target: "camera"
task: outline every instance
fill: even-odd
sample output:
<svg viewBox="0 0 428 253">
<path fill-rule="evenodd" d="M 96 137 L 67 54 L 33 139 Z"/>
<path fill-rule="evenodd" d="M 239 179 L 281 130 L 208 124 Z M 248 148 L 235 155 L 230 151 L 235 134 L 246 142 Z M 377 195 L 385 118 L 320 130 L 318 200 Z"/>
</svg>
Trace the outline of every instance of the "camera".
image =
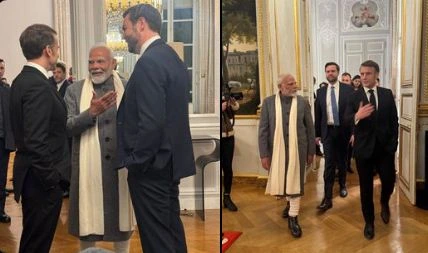
<svg viewBox="0 0 428 253">
<path fill-rule="evenodd" d="M 242 100 L 243 98 L 243 93 L 241 92 L 231 92 L 229 93 L 223 94 L 223 101 L 227 101 L 231 99 L 232 98 L 236 100 Z"/>
<path fill-rule="evenodd" d="M 222 95 L 222 101 L 228 101 L 232 98 L 236 100 L 242 100 L 243 98 L 243 93 L 241 92 L 231 92 L 231 89 L 227 83 L 225 83 L 223 84 Z"/>
</svg>

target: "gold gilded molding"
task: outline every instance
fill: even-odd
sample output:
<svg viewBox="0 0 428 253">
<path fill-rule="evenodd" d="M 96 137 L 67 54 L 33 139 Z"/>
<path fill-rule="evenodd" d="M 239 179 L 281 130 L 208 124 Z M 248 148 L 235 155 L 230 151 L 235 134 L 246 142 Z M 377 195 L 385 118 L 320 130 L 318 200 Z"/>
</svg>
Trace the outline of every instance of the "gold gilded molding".
<svg viewBox="0 0 428 253">
<path fill-rule="evenodd" d="M 418 117 L 428 117 L 428 104 L 419 104 L 417 109 L 417 113 Z"/>
<path fill-rule="evenodd" d="M 428 101 L 428 3 L 427 1 L 423 1 L 422 23 L 422 61 L 421 65 L 422 67 L 421 71 L 423 74 L 422 78 L 423 86 L 423 96 L 422 101 L 426 102 L 427 99 Z M 419 111 L 418 109 L 418 113 L 419 115 Z"/>
<path fill-rule="evenodd" d="M 257 41 L 257 54 L 258 58 L 259 84 L 260 103 L 261 104 L 266 95 L 265 70 L 264 47 L 264 41 L 265 33 L 263 29 L 265 20 L 263 14 L 265 9 L 264 4 L 265 4 L 263 0 L 254 0 L 256 4 L 256 19 Z M 250 115 L 235 115 L 236 119 L 259 119 L 260 115 L 260 108 L 258 108 L 257 113 Z"/>
<path fill-rule="evenodd" d="M 259 87 L 260 101 L 264 101 L 263 100 L 266 96 L 265 72 L 264 45 L 264 33 L 263 29 L 264 25 L 265 18 L 264 20 L 263 14 L 265 9 L 264 5 L 266 1 L 260 0 L 256 0 L 256 11 L 257 45 L 258 52 L 259 70 Z"/>
</svg>

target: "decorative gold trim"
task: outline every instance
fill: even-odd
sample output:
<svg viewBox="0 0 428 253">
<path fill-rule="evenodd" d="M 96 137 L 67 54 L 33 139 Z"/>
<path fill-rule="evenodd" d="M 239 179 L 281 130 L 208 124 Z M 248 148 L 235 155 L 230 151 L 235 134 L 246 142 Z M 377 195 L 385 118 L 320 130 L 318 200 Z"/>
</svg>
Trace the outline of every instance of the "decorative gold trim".
<svg viewBox="0 0 428 253">
<path fill-rule="evenodd" d="M 422 101 L 427 100 L 428 98 L 428 3 L 427 1 L 423 1 L 423 5 L 422 28 L 422 60 L 421 65 L 422 67 L 421 72 L 423 73 L 422 76 L 423 97 Z"/>
<path fill-rule="evenodd" d="M 421 117 L 427 117 L 428 115 L 428 104 L 419 104 L 417 110 L 417 115 Z"/>
<path fill-rule="evenodd" d="M 235 118 L 238 119 L 259 119 L 260 115 L 259 117 L 259 113 L 256 114 L 258 115 L 235 115 Z"/>
<path fill-rule="evenodd" d="M 295 50 L 296 70 L 296 78 L 298 89 L 302 89 L 302 87 L 301 80 L 302 82 L 301 74 L 300 55 L 300 41 L 299 22 L 299 16 L 300 18 L 299 11 L 299 4 L 298 0 L 294 0 L 294 25 L 295 45 Z"/>
<path fill-rule="evenodd" d="M 407 59 L 408 58 L 412 59 L 411 64 L 411 71 L 412 75 L 411 79 L 407 80 L 403 79 L 405 78 L 405 70 L 410 66 L 406 66 L 406 53 L 407 42 L 406 38 L 408 37 L 406 26 L 406 18 L 408 17 L 412 17 L 414 16 L 407 13 L 406 3 L 407 5 L 407 0 L 402 0 L 402 34 L 401 61 L 401 84 L 399 84 L 403 87 L 407 87 L 412 86 L 413 82 L 413 76 L 414 64 L 413 57 L 411 56 L 407 56 Z"/>
<path fill-rule="evenodd" d="M 266 90 L 265 77 L 264 66 L 265 68 L 264 53 L 264 38 L 263 25 L 264 21 L 263 14 L 265 9 L 264 6 L 265 1 L 261 0 L 256 0 L 256 17 L 257 39 L 258 60 L 259 72 L 259 87 L 260 101 L 264 101 L 263 100 L 266 96 Z"/>
</svg>

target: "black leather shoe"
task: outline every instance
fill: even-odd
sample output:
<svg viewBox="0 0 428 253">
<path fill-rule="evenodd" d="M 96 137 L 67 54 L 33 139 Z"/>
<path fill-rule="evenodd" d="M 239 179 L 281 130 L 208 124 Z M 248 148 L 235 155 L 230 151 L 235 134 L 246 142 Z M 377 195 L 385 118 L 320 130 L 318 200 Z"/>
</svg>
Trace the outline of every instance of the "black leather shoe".
<svg viewBox="0 0 428 253">
<path fill-rule="evenodd" d="M 345 198 L 348 194 L 346 187 L 344 187 L 340 189 L 340 197 Z"/>
<path fill-rule="evenodd" d="M 10 223 L 11 221 L 10 215 L 9 217 L 7 214 L 3 214 L 1 215 L 0 216 L 0 223 Z"/>
<path fill-rule="evenodd" d="M 288 219 L 288 226 L 293 237 L 297 238 L 301 237 L 302 233 L 302 231 L 300 225 L 299 226 L 297 216 L 293 217 L 290 216 Z"/>
<path fill-rule="evenodd" d="M 366 223 L 364 230 L 364 234 L 365 238 L 369 240 L 373 239 L 374 235 L 374 224 L 370 224 Z"/>
<path fill-rule="evenodd" d="M 381 213 L 381 217 L 382 219 L 385 224 L 388 224 L 390 220 L 390 210 L 388 205 L 382 205 Z"/>
<path fill-rule="evenodd" d="M 284 218 L 288 218 L 289 216 L 290 203 L 288 200 L 285 208 L 283 211 L 282 216 Z"/>
<path fill-rule="evenodd" d="M 317 208 L 322 211 L 326 211 L 331 208 L 332 208 L 333 204 L 332 206 L 332 201 L 333 200 L 324 198 L 321 203 Z"/>
<path fill-rule="evenodd" d="M 230 197 L 230 195 L 224 195 L 223 202 L 225 208 L 229 209 L 229 210 L 234 212 L 238 210 L 237 206 L 234 204 Z"/>
</svg>

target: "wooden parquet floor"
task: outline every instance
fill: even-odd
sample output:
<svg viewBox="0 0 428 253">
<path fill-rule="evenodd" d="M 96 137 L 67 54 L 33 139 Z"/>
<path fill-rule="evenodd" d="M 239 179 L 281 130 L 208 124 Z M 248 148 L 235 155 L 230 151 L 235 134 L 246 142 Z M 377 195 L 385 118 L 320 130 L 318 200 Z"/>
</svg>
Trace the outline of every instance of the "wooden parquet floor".
<svg viewBox="0 0 428 253">
<path fill-rule="evenodd" d="M 215 253 L 220 251 L 219 241 L 220 235 L 220 210 L 216 209 L 206 210 L 206 219 L 204 223 L 193 211 L 193 216 L 181 216 L 184 226 L 186 235 L 186 239 L 189 253 Z M 5 210 L 11 216 L 12 220 L 11 224 L 6 224 L 0 223 L 0 251 L 8 253 L 18 252 L 20 236 L 22 231 L 22 216 L 21 205 L 16 203 L 13 198 L 13 193 L 9 197 L 7 197 Z M 79 252 L 79 242 L 77 238 L 72 236 L 67 232 L 68 222 L 68 199 L 64 199 L 63 204 L 54 239 L 50 253 L 74 253 Z M 131 238 L 130 253 L 142 252 L 138 231 L 135 231 Z M 97 243 L 97 247 L 113 250 L 113 244 L 107 242 Z M 12 173 L 9 169 L 8 178 L 12 177 Z M 12 187 L 11 182 L 8 181 L 8 187 Z"/>
<path fill-rule="evenodd" d="M 359 185 L 357 173 L 348 174 L 347 184 L 349 193 L 346 198 L 340 198 L 339 193 L 339 187 L 336 180 L 334 191 L 333 207 L 323 214 L 319 214 L 316 208 L 323 196 L 323 160 L 318 157 L 317 162 L 319 169 L 308 174 L 307 181 L 305 185 L 305 195 L 302 199 L 299 220 L 303 233 L 302 237 L 298 239 L 293 238 L 289 232 L 287 220 L 281 217 L 285 204 L 285 199 L 278 199 L 264 194 L 265 187 L 255 180 L 235 180 L 232 191 L 232 198 L 238 207 L 238 212 L 231 212 L 225 209 L 222 210 L 222 230 L 235 230 L 244 232 L 241 236 L 231 247 L 227 253 L 268 253 L 297 252 L 301 253 L 324 252 L 371 252 L 406 252 L 413 253 L 428 252 L 428 211 L 413 206 L 400 191 L 397 184 L 390 201 L 391 215 L 391 222 L 385 226 L 380 217 L 380 182 L 377 176 L 375 180 L 374 198 L 375 208 L 375 238 L 370 241 L 366 240 L 363 235 L 364 222 L 360 206 Z"/>
</svg>

